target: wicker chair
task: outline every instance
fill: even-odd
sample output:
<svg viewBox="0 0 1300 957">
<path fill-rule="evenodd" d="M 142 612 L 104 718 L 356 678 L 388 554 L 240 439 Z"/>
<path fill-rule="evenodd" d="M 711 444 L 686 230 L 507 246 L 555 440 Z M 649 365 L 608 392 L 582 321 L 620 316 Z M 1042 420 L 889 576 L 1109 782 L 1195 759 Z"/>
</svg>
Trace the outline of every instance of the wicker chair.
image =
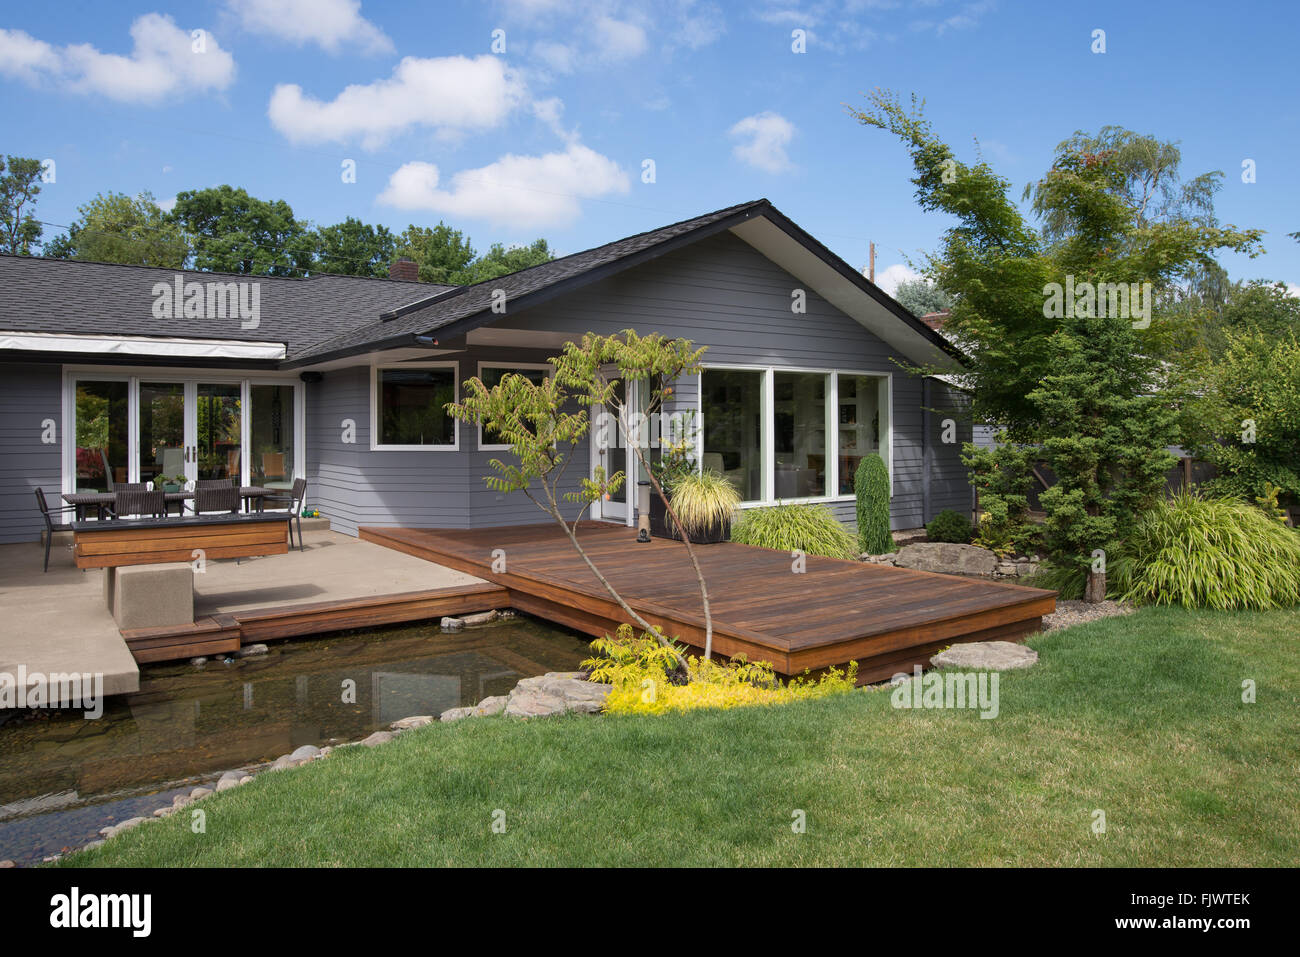
<svg viewBox="0 0 1300 957">
<path fill-rule="evenodd" d="M 241 506 L 240 490 L 227 482 L 225 484 L 209 487 L 196 487 L 194 494 L 194 510 L 197 515 L 206 512 L 220 512 L 239 513 Z"/>
<path fill-rule="evenodd" d="M 119 518 L 133 515 L 145 517 L 167 517 L 165 493 L 162 489 L 149 490 L 145 489 L 128 489 L 114 492 L 114 504 L 111 510 L 113 516 Z"/>
<path fill-rule="evenodd" d="M 298 547 L 300 551 L 304 551 L 303 536 L 301 525 L 301 517 L 307 484 L 306 479 L 297 477 L 294 481 L 292 488 L 288 496 L 267 496 L 263 501 L 265 505 L 288 505 L 290 512 L 290 530 L 289 535 L 291 548 L 293 541 L 293 525 L 297 523 L 298 533 Z"/>
<path fill-rule="evenodd" d="M 223 478 L 221 479 L 199 479 L 194 482 L 195 490 L 202 489 L 234 487 L 234 480 L 230 478 Z"/>
<path fill-rule="evenodd" d="M 71 531 L 71 524 L 63 522 L 54 522 L 43 489 L 37 486 L 35 490 L 38 506 L 42 514 L 46 530 L 45 539 L 44 564 L 44 571 L 48 573 L 48 566 L 53 534 L 58 531 Z M 56 507 L 53 511 L 61 516 L 63 512 L 74 510 L 75 506 Z"/>
</svg>

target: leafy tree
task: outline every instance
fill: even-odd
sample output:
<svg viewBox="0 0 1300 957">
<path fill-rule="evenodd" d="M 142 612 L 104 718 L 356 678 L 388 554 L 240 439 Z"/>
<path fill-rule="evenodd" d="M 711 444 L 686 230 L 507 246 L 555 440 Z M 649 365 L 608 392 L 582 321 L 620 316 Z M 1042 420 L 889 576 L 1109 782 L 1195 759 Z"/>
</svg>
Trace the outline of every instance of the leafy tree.
<svg viewBox="0 0 1300 957">
<path fill-rule="evenodd" d="M 527 246 L 507 247 L 499 243 L 493 244 L 487 252 L 459 272 L 454 281 L 460 284 L 471 284 L 486 281 L 552 260 L 554 257 L 546 240 L 539 238 Z"/>
<path fill-rule="evenodd" d="M 905 280 L 899 283 L 893 298 L 917 317 L 951 308 L 951 297 L 939 287 L 922 276 L 914 280 Z"/>
<path fill-rule="evenodd" d="M 1136 509 L 1163 493 L 1163 474 L 1172 460 L 1164 448 L 1176 439 L 1172 418 L 1176 395 L 1131 316 L 1118 317 L 1084 298 L 1059 311 L 1049 308 L 1050 284 L 1149 284 L 1155 294 L 1195 275 L 1221 248 L 1256 254 L 1261 231 L 1218 227 L 1206 205 L 1216 179 L 1212 174 L 1183 186 L 1177 176 L 1177 155 L 1111 127 L 1094 139 L 1080 135 L 1059 145 L 1051 170 L 1028 191 L 1044 229 L 1032 229 L 1008 194 L 1010 185 L 986 163 L 964 164 L 933 132 L 916 97 L 909 112 L 892 94 L 877 91 L 867 112 L 850 111 L 860 122 L 898 135 L 912 154 L 919 205 L 957 217 L 931 267 L 935 281 L 955 297 L 948 326 L 963 343 L 976 418 L 1002 426 L 1010 442 L 1035 449 L 1059 478 L 1057 489 L 1040 500 L 1048 514 L 1044 533 L 1050 552 L 1063 566 L 1083 570 L 1093 548 L 1113 549 Z M 968 446 L 967 455 L 981 465 L 977 452 Z"/>
<path fill-rule="evenodd" d="M 5 160 L 0 160 L 0 252 L 30 256 L 32 247 L 38 245 L 43 231 L 42 224 L 35 219 L 32 209 L 41 190 L 40 183 L 42 168 L 40 160 L 9 155 Z"/>
<path fill-rule="evenodd" d="M 461 284 L 463 273 L 475 258 L 476 253 L 469 240 L 461 231 L 453 229 L 441 222 L 434 228 L 410 225 L 396 239 L 396 255 L 409 257 L 418 264 L 420 281 L 452 285 Z"/>
<path fill-rule="evenodd" d="M 1216 466 L 1219 475 L 1209 484 L 1215 490 L 1245 497 L 1267 497 L 1270 483 L 1292 502 L 1300 501 L 1300 336 L 1291 331 L 1275 338 L 1254 327 L 1228 333 L 1225 353 L 1204 368 L 1196 381 L 1196 396 L 1189 405 L 1187 419 L 1191 435 L 1188 444 L 1197 457 Z"/>
<path fill-rule="evenodd" d="M 113 263 L 158 266 L 175 269 L 183 268 L 190 254 L 189 242 L 182 228 L 158 207 L 151 193 L 146 191 L 133 198 L 125 194 L 112 192 L 101 194 L 77 209 L 81 217 L 66 232 L 46 245 L 45 254 L 53 258 L 74 259 Z"/>
<path fill-rule="evenodd" d="M 622 441 L 635 452 L 656 493 L 665 501 L 672 528 L 681 524 L 650 463 L 628 408 L 617 397 L 618 381 L 641 381 L 648 393 L 645 415 L 660 411 L 676 379 L 698 372 L 703 349 L 695 349 L 689 341 L 654 335 L 642 337 L 630 329 L 613 336 L 584 335 L 580 343 L 568 343 L 563 354 L 551 359 L 556 374 L 537 383 L 519 374 L 506 374 L 491 389 L 476 377 L 465 382 L 463 401 L 447 405 L 448 412 L 462 421 L 483 426 L 509 443 L 514 461 L 490 460 L 494 474 L 483 478 L 488 487 L 502 493 L 520 491 L 562 527 L 571 544 L 606 591 L 635 623 L 667 648 L 672 640 L 629 606 L 584 550 L 577 536 L 578 524 L 591 505 L 618 492 L 627 477 L 621 470 L 611 475 L 597 467 L 592 478 L 580 477 L 578 491 L 560 492 L 568 466 L 575 460 L 586 462 L 578 447 L 591 428 L 589 410 L 598 405 L 613 412 L 616 433 L 593 436 L 593 441 Z M 712 621 L 707 587 L 689 535 L 682 538 L 700 588 L 706 627 L 705 659 L 712 653 Z M 563 515 L 564 500 L 581 506 L 571 521 Z M 685 674 L 685 661 L 676 653 L 681 676 Z"/>
<path fill-rule="evenodd" d="M 887 466 L 879 454 L 863 455 L 855 474 L 856 514 L 859 551 L 873 555 L 888 553 L 894 549 L 894 542 L 890 532 L 890 481 Z"/>
<path fill-rule="evenodd" d="M 283 200 L 267 201 L 250 196 L 245 190 L 224 185 L 217 187 L 179 193 L 171 216 L 193 239 L 193 266 L 198 269 L 254 275 L 285 276 L 303 275 L 314 266 L 315 234 L 305 222 L 297 220 L 290 205 Z"/>
<path fill-rule="evenodd" d="M 396 258 L 397 240 L 384 225 L 373 226 L 349 216 L 343 223 L 317 228 L 316 233 L 316 256 L 315 271 L 323 273 L 379 277 L 387 277 L 389 264 Z"/>
</svg>

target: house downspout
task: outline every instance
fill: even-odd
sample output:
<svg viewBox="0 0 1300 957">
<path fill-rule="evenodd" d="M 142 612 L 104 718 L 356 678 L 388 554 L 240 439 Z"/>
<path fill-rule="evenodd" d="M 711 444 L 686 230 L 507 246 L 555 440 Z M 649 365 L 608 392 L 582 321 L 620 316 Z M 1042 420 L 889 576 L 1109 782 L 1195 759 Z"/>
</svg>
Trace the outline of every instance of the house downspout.
<svg viewBox="0 0 1300 957">
<path fill-rule="evenodd" d="M 922 525 L 928 523 L 931 518 L 931 492 L 930 485 L 932 464 L 931 424 L 931 378 L 922 377 L 922 414 L 923 418 L 922 441 L 922 455 L 923 463 L 922 480 Z"/>
</svg>

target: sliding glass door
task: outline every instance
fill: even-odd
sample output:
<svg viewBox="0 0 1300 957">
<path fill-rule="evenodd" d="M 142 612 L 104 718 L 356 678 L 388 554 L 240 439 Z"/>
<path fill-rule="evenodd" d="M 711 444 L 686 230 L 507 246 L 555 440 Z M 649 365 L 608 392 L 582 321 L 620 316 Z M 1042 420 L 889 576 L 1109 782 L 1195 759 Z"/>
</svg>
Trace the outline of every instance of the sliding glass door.
<svg viewBox="0 0 1300 957">
<path fill-rule="evenodd" d="M 99 378 L 92 371 L 67 375 L 67 407 L 73 420 L 65 450 L 65 491 L 111 491 L 115 484 L 133 482 L 172 485 L 215 479 L 287 489 L 302 470 L 299 384 L 241 378 L 227 381 L 179 377 L 157 372 Z"/>
</svg>

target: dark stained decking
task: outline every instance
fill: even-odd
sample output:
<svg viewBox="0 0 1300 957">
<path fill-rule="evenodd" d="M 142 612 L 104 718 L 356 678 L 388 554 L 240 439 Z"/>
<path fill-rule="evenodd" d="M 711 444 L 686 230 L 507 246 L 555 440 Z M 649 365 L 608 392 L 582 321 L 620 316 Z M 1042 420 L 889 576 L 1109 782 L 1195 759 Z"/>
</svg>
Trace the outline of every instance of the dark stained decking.
<svg viewBox="0 0 1300 957">
<path fill-rule="evenodd" d="M 795 574 L 789 553 L 725 543 L 696 547 L 709 591 L 716 653 L 770 661 L 781 674 L 792 675 L 858 660 L 860 682 L 882 681 L 956 642 L 997 639 L 1017 640 L 1040 629 L 1041 617 L 1055 610 L 1055 592 L 1014 585 L 809 556 L 804 574 Z M 470 530 L 449 530 L 361 527 L 360 538 L 478 576 L 507 588 L 511 606 L 596 636 L 611 631 L 627 618 L 555 525 L 543 524 Z M 698 587 L 683 544 L 657 538 L 646 544 L 636 543 L 633 528 L 587 521 L 577 535 L 595 564 L 639 614 L 695 648 L 704 645 L 704 624 Z M 504 551 L 505 572 L 493 571 L 493 550 Z"/>
</svg>

